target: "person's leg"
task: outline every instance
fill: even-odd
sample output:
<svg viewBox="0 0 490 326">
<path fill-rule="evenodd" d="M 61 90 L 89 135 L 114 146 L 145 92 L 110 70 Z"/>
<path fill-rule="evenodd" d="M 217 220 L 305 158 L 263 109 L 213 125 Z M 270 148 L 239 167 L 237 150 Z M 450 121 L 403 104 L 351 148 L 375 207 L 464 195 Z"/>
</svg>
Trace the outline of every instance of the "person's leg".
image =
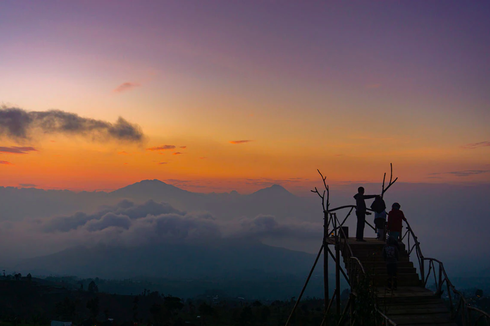
<svg viewBox="0 0 490 326">
<path fill-rule="evenodd" d="M 392 237 L 393 237 L 398 240 L 400 236 L 400 232 L 390 231 L 389 236 Z"/>
<path fill-rule="evenodd" d="M 357 222 L 356 239 L 359 240 L 363 240 L 363 233 L 365 225 L 365 213 L 363 212 L 356 212 L 357 218 Z"/>
</svg>

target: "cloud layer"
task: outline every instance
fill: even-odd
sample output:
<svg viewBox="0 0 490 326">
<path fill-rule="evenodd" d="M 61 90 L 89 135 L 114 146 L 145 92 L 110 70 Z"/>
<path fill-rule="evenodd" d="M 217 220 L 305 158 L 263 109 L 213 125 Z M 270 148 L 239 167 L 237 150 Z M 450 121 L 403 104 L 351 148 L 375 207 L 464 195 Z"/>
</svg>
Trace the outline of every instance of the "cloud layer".
<svg viewBox="0 0 490 326">
<path fill-rule="evenodd" d="M 253 140 L 234 140 L 229 142 L 231 144 L 241 144 L 250 142 Z"/>
<path fill-rule="evenodd" d="M 147 148 L 148 151 L 156 151 L 169 150 L 174 149 L 177 147 L 174 145 L 164 145 L 155 147 Z"/>
<path fill-rule="evenodd" d="M 134 82 L 124 82 L 114 89 L 113 92 L 118 93 L 120 93 L 128 91 L 137 87 L 142 86 L 138 83 Z"/>
<path fill-rule="evenodd" d="M 490 172 L 490 170 L 463 170 L 459 171 L 443 172 L 430 173 L 429 175 L 435 176 L 438 175 L 453 175 L 459 177 L 465 177 L 482 174 Z"/>
<path fill-rule="evenodd" d="M 22 109 L 2 107 L 0 110 L 0 136 L 6 137 L 16 141 L 21 141 L 29 139 L 33 133 L 37 131 L 46 134 L 63 134 L 73 136 L 82 136 L 101 141 L 109 139 L 120 141 L 135 142 L 141 142 L 145 138 L 140 127 L 127 121 L 121 117 L 114 123 L 88 118 L 81 117 L 76 114 L 58 110 L 42 111 L 33 111 L 29 112 Z"/>
<path fill-rule="evenodd" d="M 462 147 L 468 149 L 473 149 L 483 147 L 490 147 L 490 141 L 482 141 L 484 142 L 473 143 L 467 144 Z"/>
<path fill-rule="evenodd" d="M 233 221 L 218 221 L 210 213 L 189 213 L 178 210 L 167 204 L 150 200 L 142 204 L 136 204 L 130 201 L 124 200 L 115 206 L 106 208 L 92 214 L 88 214 L 79 212 L 70 216 L 54 218 L 41 223 L 41 232 L 52 237 L 64 239 L 68 238 L 81 244 L 107 243 L 133 246 L 174 242 L 194 242 L 211 241 L 226 238 L 237 238 L 256 241 L 268 238 L 280 238 L 284 237 L 302 239 L 321 236 L 321 225 L 299 221 L 279 221 L 272 215 L 260 215 L 253 218 L 244 218 Z"/>
<path fill-rule="evenodd" d="M 19 147 L 14 146 L 10 147 L 0 147 L 0 153 L 22 154 L 26 154 L 31 151 L 37 151 L 35 148 L 31 147 Z"/>
</svg>

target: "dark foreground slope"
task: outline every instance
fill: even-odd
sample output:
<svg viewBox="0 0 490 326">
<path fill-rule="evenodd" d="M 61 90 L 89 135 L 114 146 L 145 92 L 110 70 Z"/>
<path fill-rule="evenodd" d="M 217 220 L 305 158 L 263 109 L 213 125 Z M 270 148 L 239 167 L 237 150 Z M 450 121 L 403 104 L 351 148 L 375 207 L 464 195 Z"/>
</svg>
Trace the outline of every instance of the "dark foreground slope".
<svg viewBox="0 0 490 326">
<path fill-rule="evenodd" d="M 0 277 L 0 326 L 27 325 L 49 325 L 51 320 L 71 321 L 76 325 L 122 326 L 139 325 L 225 325 L 257 325 L 264 326 L 283 325 L 294 303 L 293 301 L 265 301 L 219 296 L 202 296 L 187 300 L 177 297 L 146 290 L 139 294 L 127 295 L 119 295 L 71 288 L 66 282 L 32 278 L 32 280 Z M 318 325 L 322 318 L 322 300 L 305 300 L 297 316 L 303 325 Z"/>
<path fill-rule="evenodd" d="M 75 275 L 81 277 L 125 278 L 143 277 L 186 278 L 200 278 L 204 277 L 223 278 L 246 278 L 254 275 L 271 274 L 281 274 L 306 275 L 314 259 L 313 255 L 306 253 L 268 246 L 260 243 L 248 243 L 239 241 L 223 240 L 210 244 L 170 244 L 127 248 L 99 245 L 92 247 L 74 247 L 51 255 L 25 260 L 17 266 L 17 270 L 39 274 Z"/>
</svg>

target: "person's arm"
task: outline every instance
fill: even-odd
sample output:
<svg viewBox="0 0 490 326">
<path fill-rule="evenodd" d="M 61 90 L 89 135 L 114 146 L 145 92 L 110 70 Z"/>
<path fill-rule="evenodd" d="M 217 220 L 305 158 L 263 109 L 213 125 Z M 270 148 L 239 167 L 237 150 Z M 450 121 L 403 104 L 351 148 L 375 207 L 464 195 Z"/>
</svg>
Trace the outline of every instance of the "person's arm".
<svg viewBox="0 0 490 326">
<path fill-rule="evenodd" d="M 402 219 L 406 222 L 407 222 L 407 219 L 405 217 L 403 212 L 401 212 Z"/>
<path fill-rule="evenodd" d="M 380 195 L 363 195 L 364 199 L 371 199 L 376 197 Z"/>
</svg>

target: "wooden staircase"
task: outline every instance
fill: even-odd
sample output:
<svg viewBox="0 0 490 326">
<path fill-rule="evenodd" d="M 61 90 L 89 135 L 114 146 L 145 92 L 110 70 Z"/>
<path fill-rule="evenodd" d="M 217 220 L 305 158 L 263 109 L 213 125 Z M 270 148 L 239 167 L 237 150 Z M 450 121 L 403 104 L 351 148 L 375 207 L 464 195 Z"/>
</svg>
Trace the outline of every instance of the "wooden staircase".
<svg viewBox="0 0 490 326">
<path fill-rule="evenodd" d="M 366 273 L 370 279 L 371 284 L 375 287 L 377 308 L 397 325 L 409 326 L 414 325 L 430 325 L 453 326 L 457 325 L 450 317 L 449 309 L 447 308 L 442 299 L 437 296 L 431 291 L 424 288 L 422 283 L 413 264 L 410 260 L 406 250 L 404 244 L 400 244 L 400 254 L 398 266 L 397 289 L 393 290 L 387 288 L 387 282 L 388 278 L 386 270 L 386 265 L 382 255 L 382 250 L 385 242 L 374 239 L 365 239 L 367 242 L 358 242 L 353 239 L 347 239 L 353 257 L 359 259 Z M 342 255 L 345 261 L 350 258 L 351 252 L 344 249 Z M 348 268 L 346 273 L 351 274 Z"/>
</svg>

